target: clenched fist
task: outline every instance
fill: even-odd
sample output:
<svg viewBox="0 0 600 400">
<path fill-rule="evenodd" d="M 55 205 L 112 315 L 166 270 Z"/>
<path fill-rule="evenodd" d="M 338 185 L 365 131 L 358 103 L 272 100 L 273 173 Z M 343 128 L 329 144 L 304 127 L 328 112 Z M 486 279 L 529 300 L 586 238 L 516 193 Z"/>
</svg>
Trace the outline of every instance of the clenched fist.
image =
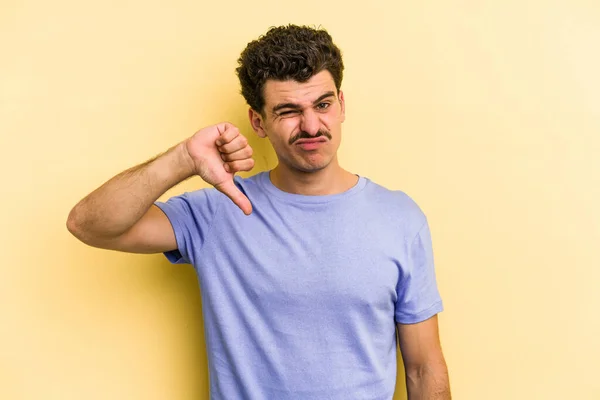
<svg viewBox="0 0 600 400">
<path fill-rule="evenodd" d="M 226 195 L 248 216 L 253 210 L 249 200 L 235 185 L 233 180 L 235 172 L 242 171 L 250 171 L 254 165 L 254 161 L 252 157 L 253 152 L 246 138 L 240 134 L 239 129 L 230 123 L 226 122 L 203 128 L 197 132 L 185 142 L 185 146 L 194 166 L 195 172 L 206 182 L 212 185 L 218 190 Z"/>
</svg>

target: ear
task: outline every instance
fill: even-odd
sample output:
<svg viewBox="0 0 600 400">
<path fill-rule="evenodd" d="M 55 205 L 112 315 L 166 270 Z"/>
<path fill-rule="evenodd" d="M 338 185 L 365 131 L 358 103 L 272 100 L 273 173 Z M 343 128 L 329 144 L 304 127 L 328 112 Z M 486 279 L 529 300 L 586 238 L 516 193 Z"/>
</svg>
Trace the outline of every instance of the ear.
<svg viewBox="0 0 600 400">
<path fill-rule="evenodd" d="M 249 108 L 248 114 L 250 122 L 252 127 L 256 133 L 260 138 L 264 138 L 267 136 L 264 127 L 264 123 L 261 114 L 257 112 L 251 108 Z"/>
<path fill-rule="evenodd" d="M 339 94 L 339 99 L 341 107 L 341 122 L 344 122 L 345 120 L 345 105 L 344 94 L 340 89 Z"/>
</svg>

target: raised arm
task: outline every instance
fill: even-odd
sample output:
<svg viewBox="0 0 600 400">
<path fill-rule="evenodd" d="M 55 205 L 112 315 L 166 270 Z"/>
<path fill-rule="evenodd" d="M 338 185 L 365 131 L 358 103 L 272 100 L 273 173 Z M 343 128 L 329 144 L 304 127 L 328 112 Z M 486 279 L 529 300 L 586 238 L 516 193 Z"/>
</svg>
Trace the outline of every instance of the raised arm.
<svg viewBox="0 0 600 400">
<path fill-rule="evenodd" d="M 252 150 L 237 128 L 229 123 L 222 123 L 201 129 L 188 139 L 173 147 L 163 154 L 148 161 L 120 173 L 86 196 L 71 211 L 67 220 L 67 228 L 77 238 L 88 245 L 101 248 L 136 253 L 156 253 L 177 249 L 173 229 L 166 215 L 157 207 L 152 204 L 169 189 L 180 182 L 196 174 L 225 194 L 247 214 L 251 213 L 251 204 L 242 192 L 234 185 L 233 178 L 235 173 L 242 170 L 247 171 L 253 168 Z"/>
</svg>

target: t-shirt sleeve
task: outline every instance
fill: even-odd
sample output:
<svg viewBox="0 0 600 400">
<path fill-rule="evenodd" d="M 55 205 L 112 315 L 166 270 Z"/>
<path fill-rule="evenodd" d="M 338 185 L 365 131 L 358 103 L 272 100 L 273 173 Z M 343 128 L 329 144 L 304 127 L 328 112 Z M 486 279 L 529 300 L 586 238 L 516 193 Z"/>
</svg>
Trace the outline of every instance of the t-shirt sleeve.
<svg viewBox="0 0 600 400">
<path fill-rule="evenodd" d="M 397 286 L 397 297 L 395 315 L 396 322 L 404 324 L 410 324 L 423 321 L 442 311 L 443 307 L 436 280 L 431 235 L 427 221 L 426 220 L 413 239 L 408 243 L 406 261 L 402 269 L 402 273 Z"/>
<path fill-rule="evenodd" d="M 155 202 L 155 205 L 159 207 L 166 215 L 170 221 L 175 234 L 178 249 L 166 252 L 164 254 L 171 263 L 178 264 L 194 264 L 196 255 L 206 240 L 209 231 L 214 219 L 217 210 L 218 204 L 213 192 L 215 189 L 201 189 L 199 190 L 172 197 L 165 202 Z"/>
</svg>

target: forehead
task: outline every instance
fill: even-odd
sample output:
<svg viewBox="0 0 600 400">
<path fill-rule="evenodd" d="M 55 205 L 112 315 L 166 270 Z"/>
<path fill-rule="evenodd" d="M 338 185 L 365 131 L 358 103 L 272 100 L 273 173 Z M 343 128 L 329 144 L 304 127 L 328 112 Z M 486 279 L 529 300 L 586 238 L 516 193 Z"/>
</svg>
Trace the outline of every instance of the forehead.
<svg viewBox="0 0 600 400">
<path fill-rule="evenodd" d="M 283 103 L 310 104 L 325 92 L 332 91 L 336 92 L 335 83 L 331 74 L 326 70 L 324 70 L 313 76 L 307 82 L 300 82 L 292 80 L 281 81 L 271 80 L 266 80 L 263 91 L 265 102 L 265 107 L 268 109 L 278 104 Z"/>
</svg>

